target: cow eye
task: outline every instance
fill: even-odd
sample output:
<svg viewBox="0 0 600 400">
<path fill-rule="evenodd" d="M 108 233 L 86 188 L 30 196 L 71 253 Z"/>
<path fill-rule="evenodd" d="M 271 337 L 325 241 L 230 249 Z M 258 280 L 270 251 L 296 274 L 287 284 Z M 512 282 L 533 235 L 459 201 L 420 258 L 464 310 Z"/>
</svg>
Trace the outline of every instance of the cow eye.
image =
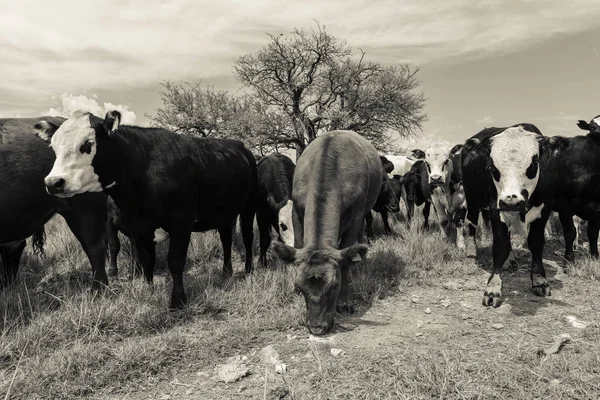
<svg viewBox="0 0 600 400">
<path fill-rule="evenodd" d="M 286 224 L 282 223 L 280 223 L 280 227 L 282 231 L 287 231 L 288 228 Z"/>
<path fill-rule="evenodd" d="M 532 161 L 529 167 L 527 168 L 526 173 L 526 177 L 529 179 L 533 179 L 537 175 L 538 169 L 539 160 L 539 156 L 537 154 L 532 157 Z"/>
<path fill-rule="evenodd" d="M 91 153 L 93 145 L 94 145 L 94 140 L 88 139 L 90 140 L 86 140 L 82 146 L 81 144 L 80 151 L 83 155 L 84 153 L 89 154 Z"/>
<path fill-rule="evenodd" d="M 492 163 L 492 175 L 495 181 L 498 182 L 500 181 L 500 172 Z"/>
</svg>

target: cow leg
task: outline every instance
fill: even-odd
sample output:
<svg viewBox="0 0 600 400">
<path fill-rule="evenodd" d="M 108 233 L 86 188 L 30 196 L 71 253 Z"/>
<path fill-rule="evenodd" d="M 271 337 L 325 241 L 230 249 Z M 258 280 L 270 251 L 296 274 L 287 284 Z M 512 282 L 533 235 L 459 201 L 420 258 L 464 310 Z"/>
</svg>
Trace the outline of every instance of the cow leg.
<svg viewBox="0 0 600 400">
<path fill-rule="evenodd" d="M 577 250 L 580 244 L 580 233 L 579 235 L 580 225 L 582 219 L 575 215 L 572 217 L 572 221 L 574 225 L 575 229 L 575 237 L 573 245 L 573 251 Z M 588 226 L 589 228 L 589 224 L 588 222 Z"/>
<path fill-rule="evenodd" d="M 387 210 L 384 210 L 380 212 L 382 218 L 385 232 L 390 235 L 394 233 L 393 232 L 389 224 L 388 218 L 388 214 Z"/>
<path fill-rule="evenodd" d="M 0 245 L 0 256 L 3 266 L 0 276 L 0 290 L 10 285 L 16 277 L 20 261 L 26 244 L 26 239 L 19 242 Z"/>
<path fill-rule="evenodd" d="M 304 219 L 304 215 L 298 215 L 295 206 L 292 211 L 292 217 L 294 233 L 294 247 L 298 249 L 304 247 L 304 227 L 303 223 Z"/>
<path fill-rule="evenodd" d="M 107 222 L 107 226 L 108 244 L 110 256 L 110 265 L 108 273 L 108 276 L 113 277 L 118 277 L 118 270 L 117 261 L 121 246 L 118 236 L 118 230 L 115 225 L 111 222 L 110 217 Z"/>
<path fill-rule="evenodd" d="M 170 272 L 172 276 L 173 284 L 169 309 L 171 310 L 183 309 L 187 303 L 187 299 L 185 293 L 183 283 L 183 274 L 191 235 L 191 231 L 177 231 L 175 232 L 169 232 L 170 238 L 168 257 L 168 264 Z"/>
<path fill-rule="evenodd" d="M 530 224 L 530 228 L 528 236 L 528 246 L 531 252 L 532 258 L 531 273 L 532 289 L 535 294 L 542 297 L 551 295 L 551 290 L 547 281 L 542 259 L 544 243 L 545 243 L 544 230 L 548 216 L 549 210 L 545 213 L 542 209 L 542 217 L 539 219 L 534 221 Z"/>
<path fill-rule="evenodd" d="M 406 215 L 407 227 L 410 229 L 413 216 L 414 216 L 415 202 L 414 200 L 406 200 Z"/>
<path fill-rule="evenodd" d="M 108 286 L 108 279 L 105 268 L 106 252 L 104 236 L 106 233 L 106 200 L 103 200 L 104 208 L 98 207 L 88 206 L 87 209 L 82 206 L 77 208 L 73 207 L 67 211 L 60 211 L 67 224 L 81 245 L 89 260 L 92 267 L 93 279 L 92 290 L 99 290 L 104 286 Z"/>
<path fill-rule="evenodd" d="M 466 221 L 468 233 L 469 242 L 465 246 L 467 250 L 467 256 L 470 257 L 476 258 L 477 252 L 476 238 L 480 209 L 473 205 L 470 206 L 467 202 L 467 210 Z M 470 246 L 473 249 L 469 249 Z"/>
<path fill-rule="evenodd" d="M 236 220 L 234 219 L 232 223 L 228 223 L 228 224 L 218 229 L 219 234 L 223 250 L 224 261 L 223 266 L 223 274 L 226 276 L 233 276 L 233 271 L 231 257 L 233 236 L 233 232 L 235 225 Z"/>
<path fill-rule="evenodd" d="M 563 228 L 563 232 L 565 243 L 565 251 L 564 258 L 569 262 L 574 262 L 574 245 L 573 245 L 576 240 L 577 234 L 577 230 L 573 222 L 572 216 L 564 212 L 559 212 L 559 216 L 561 224 Z"/>
<path fill-rule="evenodd" d="M 429 217 L 430 213 L 431 203 L 427 201 L 425 201 L 424 208 L 423 207 L 424 224 L 423 226 L 425 230 L 428 230 L 429 228 Z"/>
<path fill-rule="evenodd" d="M 432 200 L 438 219 L 439 227 L 441 232 L 443 236 L 447 236 L 447 233 L 445 229 L 448 223 L 448 220 L 446 212 L 439 199 L 437 195 L 432 195 Z"/>
<path fill-rule="evenodd" d="M 347 312 L 351 314 L 354 313 L 354 308 L 349 285 L 349 270 L 351 263 L 346 260 L 342 260 L 339 264 L 341 272 L 341 283 L 339 292 L 336 303 L 336 309 L 338 313 L 342 313 Z M 343 234 L 340 243 L 339 248 L 342 249 L 349 247 L 357 242 L 362 243 L 362 235 L 359 233 L 364 230 L 365 220 L 363 217 L 361 224 L 353 223 L 351 228 Z"/>
<path fill-rule="evenodd" d="M 587 234 L 589 243 L 590 253 L 593 258 L 599 258 L 598 247 L 598 240 L 600 228 L 600 220 L 594 219 L 596 220 L 588 220 Z"/>
<path fill-rule="evenodd" d="M 461 207 L 455 212 L 454 217 L 454 222 L 456 229 L 456 236 L 457 234 L 456 243 L 457 247 L 462 250 L 466 250 L 465 235 L 465 228 L 464 223 L 467 211 L 467 208 Z"/>
<path fill-rule="evenodd" d="M 507 225 L 500 221 L 499 214 L 496 210 L 495 212 L 490 212 L 493 237 L 492 254 L 493 252 L 493 271 L 488 280 L 482 303 L 486 306 L 500 307 L 501 303 L 502 281 L 500 274 L 501 270 L 511 251 L 510 238 Z"/>
<path fill-rule="evenodd" d="M 249 207 L 245 210 L 244 210 L 240 216 L 241 233 L 245 249 L 245 271 L 247 275 L 253 272 L 253 236 L 253 224 L 255 215 L 255 211 Z"/>
<path fill-rule="evenodd" d="M 270 224 L 268 220 L 267 215 L 262 210 L 257 213 L 257 223 L 259 230 L 260 248 L 259 263 L 262 267 L 266 267 L 267 263 L 266 253 L 271 243 L 271 239 Z"/>
<path fill-rule="evenodd" d="M 368 211 L 365 217 L 366 225 L 366 234 L 367 238 L 371 238 L 373 234 L 372 235 L 372 230 L 373 216 L 371 211 Z"/>
<path fill-rule="evenodd" d="M 143 270 L 144 275 L 145 279 L 148 284 L 152 284 L 153 282 L 154 269 L 156 256 L 156 246 L 153 240 L 149 240 L 146 238 L 137 237 L 133 239 L 134 235 L 132 235 L 132 240 L 135 244 L 135 249 L 136 256 Z M 135 271 L 139 273 L 139 269 Z"/>
</svg>

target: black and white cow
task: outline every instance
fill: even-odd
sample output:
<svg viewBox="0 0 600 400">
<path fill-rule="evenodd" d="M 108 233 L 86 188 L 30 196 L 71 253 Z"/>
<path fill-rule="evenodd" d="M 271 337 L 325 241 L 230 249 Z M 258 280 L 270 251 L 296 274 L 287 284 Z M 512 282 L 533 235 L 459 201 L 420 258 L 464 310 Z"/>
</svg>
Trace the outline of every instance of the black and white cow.
<svg viewBox="0 0 600 400">
<path fill-rule="evenodd" d="M 540 296 L 547 296 L 551 294 L 542 260 L 545 226 L 552 209 L 562 202 L 571 207 L 575 204 L 594 204 L 600 202 L 600 135 L 594 133 L 571 138 L 542 136 L 540 131 L 533 124 L 519 124 L 504 128 L 486 128 L 467 141 L 463 149 L 463 181 L 468 203 L 469 234 L 473 241 L 479 209 L 489 206 L 493 237 L 493 271 L 488 281 L 483 300 L 484 305 L 497 307 L 501 302 L 502 280 L 499 274 L 511 250 L 509 231 L 526 238 L 532 255 L 531 278 L 533 292 Z"/>
<path fill-rule="evenodd" d="M 60 199 L 48 194 L 44 185 L 44 178 L 51 169 L 55 158 L 54 152 L 49 148 L 46 142 L 65 120 L 61 118 L 45 116 L 34 118 L 0 118 L 0 244 L 5 266 L 5 284 L 9 283 L 16 275 L 26 238 L 33 236 L 34 251 L 41 251 L 43 244 L 43 226 L 57 213 L 63 217 L 72 232 L 80 243 L 90 262 L 93 274 L 92 289 L 97 290 L 108 284 L 105 266 L 106 256 L 104 238 L 106 222 L 106 194 L 86 194 L 67 199 Z"/>
<path fill-rule="evenodd" d="M 252 272 L 252 253 L 253 223 L 258 195 L 257 171 L 255 157 L 240 141 L 234 140 L 183 136 L 163 129 L 120 125 L 121 115 L 118 111 L 108 112 L 103 120 L 87 112 L 77 111 L 51 137 L 51 145 L 56 155 L 54 166 L 45 179 L 47 190 L 57 197 L 67 198 L 79 193 L 104 191 L 110 195 L 120 210 L 123 223 L 130 228 L 147 282 L 153 282 L 155 255 L 155 231 L 161 228 L 169 234 L 168 264 L 173 280 L 170 308 L 182 308 L 187 302 L 183 284 L 183 272 L 191 233 L 217 229 L 220 235 L 224 256 L 223 273 L 232 275 L 231 252 L 233 232 L 239 214 L 246 253 L 245 268 L 247 273 Z"/>
<path fill-rule="evenodd" d="M 266 263 L 266 254 L 271 242 L 271 226 L 275 231 L 281 241 L 289 245 L 294 245 L 294 235 L 292 219 L 292 188 L 295 165 L 290 158 L 282 154 L 275 153 L 262 157 L 257 164 L 258 173 L 259 199 L 257 214 L 257 222 L 260 234 L 260 254 L 259 261 L 264 267 Z"/>
<path fill-rule="evenodd" d="M 446 233 L 446 226 L 451 223 L 456 229 L 456 244 L 459 249 L 466 249 L 465 236 L 464 221 L 467 209 L 466 201 L 462 180 L 461 153 L 461 145 L 456 145 L 451 149 L 448 145 L 443 142 L 435 142 L 425 152 L 426 156 L 424 161 L 428 174 L 428 182 L 430 186 L 430 194 L 431 202 L 435 208 L 439 223 L 440 230 L 445 237 Z"/>
</svg>

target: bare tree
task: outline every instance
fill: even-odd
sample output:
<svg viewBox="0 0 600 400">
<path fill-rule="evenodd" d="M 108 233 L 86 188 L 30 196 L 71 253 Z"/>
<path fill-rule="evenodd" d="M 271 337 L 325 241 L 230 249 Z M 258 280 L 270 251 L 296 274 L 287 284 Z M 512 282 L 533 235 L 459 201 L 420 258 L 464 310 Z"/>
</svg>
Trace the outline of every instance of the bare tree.
<svg viewBox="0 0 600 400">
<path fill-rule="evenodd" d="M 321 132 L 333 129 L 348 129 L 355 130 L 371 140 L 379 149 L 388 148 L 388 131 L 396 131 L 402 136 L 412 135 L 428 119 L 424 111 L 425 97 L 412 91 L 420 85 L 417 75 L 418 69 L 411 70 L 407 65 L 387 67 L 363 60 L 366 53 L 362 52 L 358 60 L 351 57 L 352 52 L 345 42 L 338 40 L 317 23 L 317 28 L 309 31 L 294 29 L 290 36 L 270 35 L 270 42 L 255 53 L 243 56 L 236 61 L 235 70 L 241 83 L 252 89 L 264 104 L 288 117 L 294 130 L 277 133 L 278 143 L 301 150 Z"/>
</svg>

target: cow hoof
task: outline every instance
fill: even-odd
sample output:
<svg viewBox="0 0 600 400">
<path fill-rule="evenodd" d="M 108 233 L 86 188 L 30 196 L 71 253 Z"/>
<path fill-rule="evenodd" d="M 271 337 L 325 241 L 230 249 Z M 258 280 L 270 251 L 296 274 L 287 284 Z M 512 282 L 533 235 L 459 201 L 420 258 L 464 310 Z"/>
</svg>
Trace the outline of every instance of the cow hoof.
<svg viewBox="0 0 600 400">
<path fill-rule="evenodd" d="M 485 292 L 483 297 L 482 304 L 487 307 L 491 306 L 495 308 L 499 307 L 502 303 L 501 295 L 498 293 L 491 293 Z"/>
<path fill-rule="evenodd" d="M 187 300 L 184 294 L 181 298 L 172 298 L 171 301 L 169 308 L 169 311 L 175 311 L 184 309 L 186 305 L 187 301 Z"/>
<path fill-rule="evenodd" d="M 344 313 L 354 314 L 354 308 L 352 304 L 344 304 L 342 305 L 338 305 L 336 308 L 337 312 L 341 314 Z"/>
<path fill-rule="evenodd" d="M 546 297 L 551 296 L 551 291 L 550 287 L 546 284 L 547 285 L 543 285 L 533 286 L 532 289 L 535 295 L 542 297 Z"/>
</svg>

